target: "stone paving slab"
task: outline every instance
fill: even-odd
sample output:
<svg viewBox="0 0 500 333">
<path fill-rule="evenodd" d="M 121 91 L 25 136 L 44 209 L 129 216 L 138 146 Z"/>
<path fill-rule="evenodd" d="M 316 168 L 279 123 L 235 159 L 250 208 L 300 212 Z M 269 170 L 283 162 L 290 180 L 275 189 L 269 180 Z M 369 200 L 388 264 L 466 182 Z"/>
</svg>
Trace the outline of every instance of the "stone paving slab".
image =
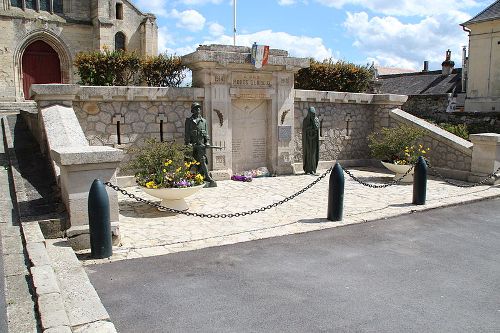
<svg viewBox="0 0 500 333">
<path fill-rule="evenodd" d="M 328 176 L 312 188 L 289 202 L 261 213 L 236 218 L 216 219 L 199 218 L 159 211 L 155 208 L 119 194 L 120 212 L 120 227 L 122 238 L 122 246 L 113 248 L 113 255 L 110 259 L 95 260 L 89 259 L 88 251 L 78 253 L 85 264 L 103 263 L 112 261 L 168 254 L 265 238 L 306 232 L 381 219 L 423 210 L 475 201 L 500 196 L 500 186 L 481 186 L 470 188 L 459 188 L 433 178 L 428 180 L 426 205 L 418 206 L 412 204 L 413 185 L 400 184 L 383 189 L 368 188 L 346 177 L 344 204 L 344 218 L 342 222 L 331 222 L 326 219 L 328 198 Z M 186 199 L 191 211 L 217 214 L 242 212 L 269 205 L 295 193 L 317 178 L 310 175 L 296 175 L 266 178 L 256 178 L 252 182 L 218 181 L 218 188 L 207 188 Z M 391 181 L 393 176 L 377 168 L 356 168 L 351 170 L 359 179 L 376 184 L 383 184 Z M 148 196 L 137 187 L 130 187 L 126 190 L 143 198 L 158 202 L 158 199 Z"/>
</svg>

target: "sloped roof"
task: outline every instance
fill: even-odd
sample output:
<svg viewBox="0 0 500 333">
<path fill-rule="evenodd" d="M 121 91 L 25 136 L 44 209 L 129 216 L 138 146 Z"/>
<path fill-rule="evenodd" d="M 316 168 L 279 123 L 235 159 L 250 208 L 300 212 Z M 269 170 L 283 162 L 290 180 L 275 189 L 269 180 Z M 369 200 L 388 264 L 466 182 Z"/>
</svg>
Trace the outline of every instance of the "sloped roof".
<svg viewBox="0 0 500 333">
<path fill-rule="evenodd" d="M 415 69 L 410 69 L 391 67 L 383 67 L 377 66 L 375 67 L 377 71 L 379 76 L 382 75 L 398 74 L 415 72 Z"/>
<path fill-rule="evenodd" d="M 500 0 L 498 0 L 485 9 L 467 22 L 460 24 L 463 26 L 470 25 L 468 24 L 476 23 L 493 20 L 498 19 L 500 19 Z"/>
<path fill-rule="evenodd" d="M 381 93 L 399 94 L 406 95 L 438 94 L 451 93 L 461 90 L 461 68 L 453 70 L 452 74 L 443 77 L 441 70 L 437 71 L 419 72 L 388 75 L 382 75 L 378 78 L 381 83 L 380 89 Z"/>
</svg>

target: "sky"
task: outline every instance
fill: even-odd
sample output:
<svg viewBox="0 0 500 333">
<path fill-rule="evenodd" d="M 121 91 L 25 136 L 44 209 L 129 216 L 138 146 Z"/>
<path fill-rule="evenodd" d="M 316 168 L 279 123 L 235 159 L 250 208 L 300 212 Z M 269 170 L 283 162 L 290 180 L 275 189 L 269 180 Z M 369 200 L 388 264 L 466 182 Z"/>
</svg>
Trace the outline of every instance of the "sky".
<svg viewBox="0 0 500 333">
<path fill-rule="evenodd" d="M 459 26 L 495 1 L 468 0 L 236 0 L 236 45 L 250 46 L 254 43 L 288 51 L 290 56 L 314 58 L 319 61 L 329 58 L 351 62 L 362 65 L 374 63 L 378 66 L 422 70 L 424 59 L 429 61 L 431 70 L 440 69 L 447 49 L 451 50 L 456 67 L 461 67 L 461 47 L 468 45 L 468 34 Z M 141 11 L 156 14 L 159 31 L 159 51 L 181 56 L 195 51 L 199 45 L 214 44 L 224 44 L 233 45 L 233 0 L 131 0 Z"/>
</svg>

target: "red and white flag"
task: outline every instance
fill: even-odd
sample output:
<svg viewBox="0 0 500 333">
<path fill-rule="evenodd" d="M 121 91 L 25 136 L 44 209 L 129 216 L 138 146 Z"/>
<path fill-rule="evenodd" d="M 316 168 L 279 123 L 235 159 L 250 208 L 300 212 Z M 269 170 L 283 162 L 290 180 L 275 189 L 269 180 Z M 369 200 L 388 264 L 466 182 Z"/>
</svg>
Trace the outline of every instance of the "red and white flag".
<svg viewBox="0 0 500 333">
<path fill-rule="evenodd" d="M 261 68 L 268 63 L 269 53 L 269 46 L 265 45 L 257 45 L 255 42 L 252 47 L 252 63 L 256 69 L 260 69 Z"/>
</svg>

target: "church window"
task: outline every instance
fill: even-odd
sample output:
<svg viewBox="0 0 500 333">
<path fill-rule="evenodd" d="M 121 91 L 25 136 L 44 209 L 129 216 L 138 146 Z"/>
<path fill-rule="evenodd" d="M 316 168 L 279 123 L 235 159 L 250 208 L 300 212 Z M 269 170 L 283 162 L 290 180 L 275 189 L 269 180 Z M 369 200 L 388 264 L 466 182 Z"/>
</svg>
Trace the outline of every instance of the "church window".
<svg viewBox="0 0 500 333">
<path fill-rule="evenodd" d="M 115 36 L 115 50 L 125 50 L 125 42 L 126 38 L 124 33 L 122 32 L 117 32 Z"/>
<path fill-rule="evenodd" d="M 63 13 L 63 0 L 10 0 L 11 7 L 16 7 L 26 9 L 31 9 L 39 11 L 43 11 L 59 13 Z"/>
<path fill-rule="evenodd" d="M 63 0 L 53 0 L 53 12 L 58 13 L 63 13 Z"/>
<path fill-rule="evenodd" d="M 43 11 L 50 11 L 50 0 L 40 0 L 40 10 Z"/>
<path fill-rule="evenodd" d="M 116 6 L 116 19 L 119 20 L 123 20 L 123 4 L 121 3 L 117 3 Z"/>
<path fill-rule="evenodd" d="M 16 7 L 23 8 L 23 0 L 11 0 L 11 5 L 12 7 Z"/>
<path fill-rule="evenodd" d="M 36 0 L 25 0 L 25 4 L 26 8 L 31 9 L 36 9 Z"/>
</svg>

